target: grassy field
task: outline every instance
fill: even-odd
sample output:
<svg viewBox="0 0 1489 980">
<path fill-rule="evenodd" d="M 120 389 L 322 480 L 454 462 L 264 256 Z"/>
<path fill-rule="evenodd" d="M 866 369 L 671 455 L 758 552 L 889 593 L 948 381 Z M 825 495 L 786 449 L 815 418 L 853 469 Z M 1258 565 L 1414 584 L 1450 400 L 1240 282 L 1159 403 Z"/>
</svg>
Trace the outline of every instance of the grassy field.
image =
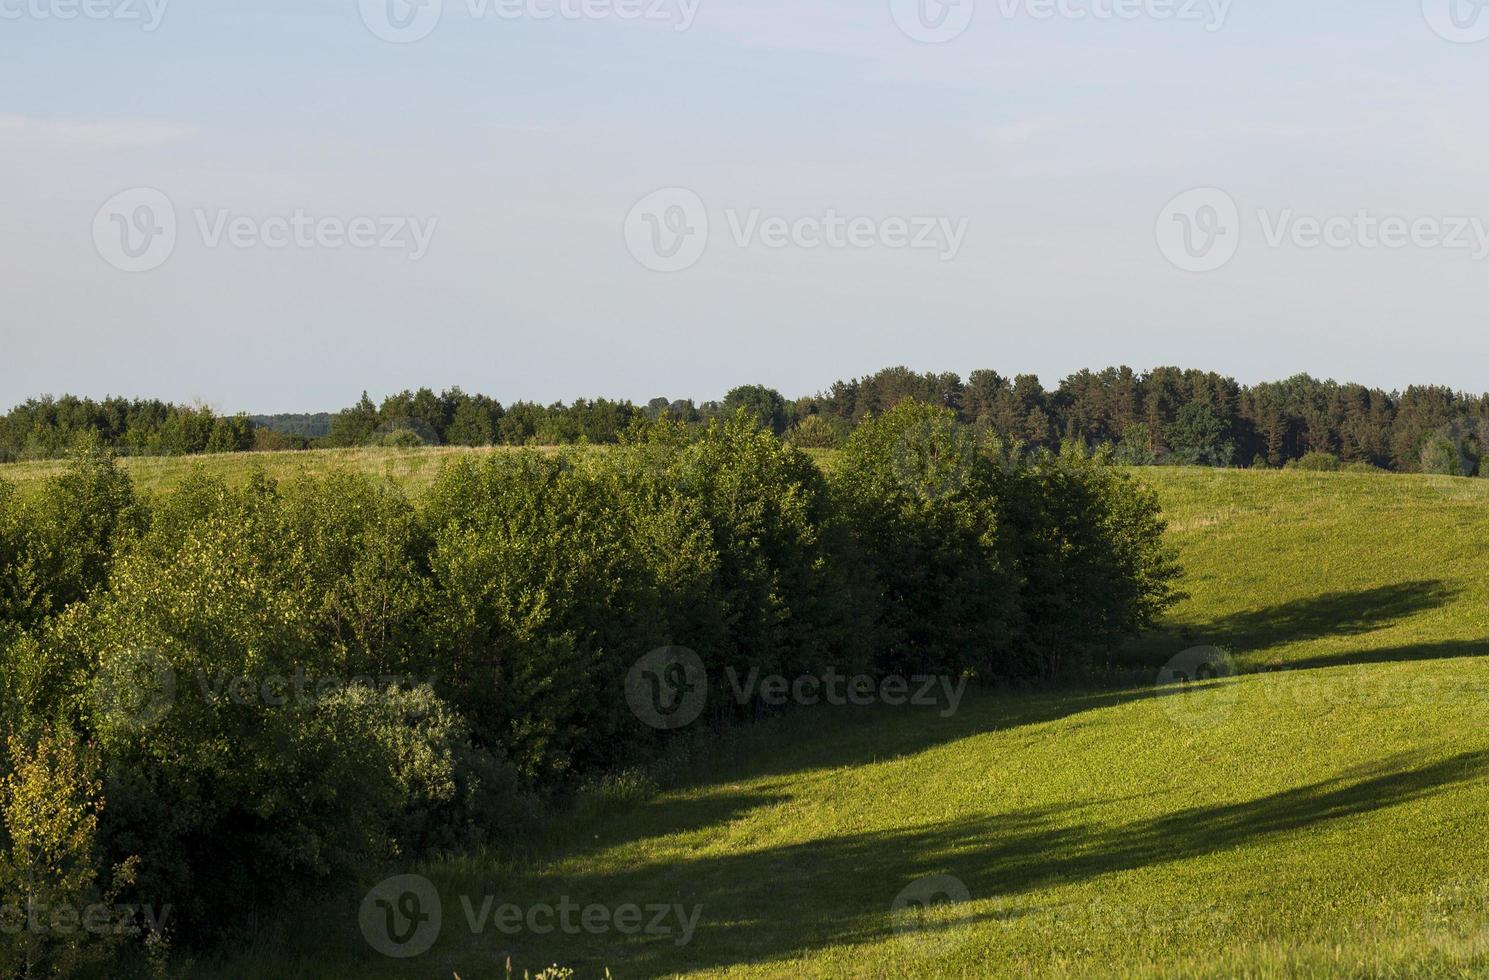
<svg viewBox="0 0 1489 980">
<path fill-rule="evenodd" d="M 424 956 L 400 961 L 373 952 L 358 925 L 359 891 L 296 928 L 268 930 L 248 956 L 200 966 L 201 976 L 494 978 L 562 963 L 585 977 L 696 976 L 1489 976 L 1489 658 L 1489 481 L 1384 475 L 1142 470 L 1163 499 L 1191 594 L 1161 631 L 1125 653 L 1129 680 L 1089 691 L 970 693 L 952 715 L 942 707 L 813 709 L 743 734 L 675 788 L 595 807 L 556 826 L 542 858 L 521 866 L 476 860 L 411 869 L 432 881 L 443 909 L 436 943 Z M 605 922 L 570 933 L 503 932 L 480 912 L 500 907 L 603 906 Z M 1240 666 L 1240 676 L 1189 687 L 1155 685 L 1162 664 L 1188 647 L 1216 646 Z M 434 472 L 435 454 L 364 455 L 356 464 L 421 484 Z M 669 907 L 640 920 L 666 932 L 633 934 L 608 917 L 624 905 Z M 958 898 L 918 915 L 896 913 L 897 900 L 941 890 Z M 132 463 L 147 486 L 172 482 L 171 464 Z"/>
<path fill-rule="evenodd" d="M 258 469 L 275 479 L 286 480 L 305 475 L 317 475 L 338 468 L 388 477 L 414 493 L 428 485 L 447 462 L 462 456 L 503 450 L 444 447 L 413 449 L 360 449 L 218 454 L 189 457 L 121 457 L 121 463 L 140 489 L 151 493 L 169 489 L 197 471 L 234 482 L 245 480 Z M 67 466 L 66 460 L 43 460 L 0 465 L 0 479 L 18 485 L 22 494 L 38 490 L 47 478 L 60 472 Z"/>
<path fill-rule="evenodd" d="M 340 469 L 387 477 L 415 496 L 429 485 L 448 462 L 459 458 L 514 451 L 509 448 L 428 447 L 411 449 L 340 449 L 293 452 L 232 453 L 184 457 L 120 457 L 121 465 L 129 472 L 137 488 L 150 493 L 168 490 L 196 472 L 235 482 L 246 481 L 257 470 L 277 480 L 291 480 L 301 476 L 313 476 Z M 68 463 L 64 460 L 45 460 L 0 464 L 0 479 L 16 485 L 23 495 L 38 492 L 48 478 L 63 472 Z M 820 460 L 832 457 L 832 452 L 811 450 L 807 452 Z M 559 452 L 556 448 L 542 447 L 543 452 Z"/>
</svg>

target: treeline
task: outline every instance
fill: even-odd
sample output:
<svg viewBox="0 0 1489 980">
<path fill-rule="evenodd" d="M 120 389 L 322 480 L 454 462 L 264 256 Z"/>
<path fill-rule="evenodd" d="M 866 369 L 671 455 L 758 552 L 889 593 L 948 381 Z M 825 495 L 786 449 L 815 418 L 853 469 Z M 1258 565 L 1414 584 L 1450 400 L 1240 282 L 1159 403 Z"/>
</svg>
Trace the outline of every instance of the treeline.
<svg viewBox="0 0 1489 980">
<path fill-rule="evenodd" d="M 325 446 L 439 443 L 457 445 L 615 443 L 635 420 L 666 417 L 694 426 L 744 410 L 770 430 L 801 448 L 840 448 L 863 420 L 909 399 L 946 407 L 962 422 L 1010 444 L 1055 450 L 1072 442 L 1091 452 L 1109 446 L 1118 462 L 1135 465 L 1363 467 L 1460 475 L 1477 475 L 1489 426 L 1489 395 L 1469 396 L 1444 387 L 1414 386 L 1399 394 L 1300 375 L 1283 382 L 1246 386 L 1216 373 L 1163 367 L 1143 374 L 1124 368 L 1078 372 L 1048 392 L 1032 374 L 1009 379 L 991 370 L 974 371 L 965 381 L 956 373 L 923 374 L 901 367 L 833 385 L 828 391 L 791 401 L 767 386 L 741 386 L 719 403 L 655 398 L 644 407 L 602 400 L 543 406 L 521 402 L 505 408 L 493 399 L 454 390 L 437 395 L 429 389 L 399 393 L 376 406 L 365 394 L 358 406 L 334 415 Z"/>
<path fill-rule="evenodd" d="M 1402 471 L 1477 474 L 1489 412 L 1489 395 L 1470 396 L 1439 386 L 1414 386 L 1399 394 L 1299 375 L 1286 381 L 1246 386 L 1217 373 L 1165 367 L 1141 374 L 1124 367 L 1074 373 L 1048 392 L 1033 375 L 1006 378 L 993 371 L 974 371 L 965 382 L 956 374 L 921 374 L 897 367 L 860 379 L 835 384 L 829 391 L 794 403 L 795 425 L 811 443 L 835 444 L 861 419 L 911 397 L 953 409 L 962 421 L 1033 447 L 1056 447 L 1071 440 L 1087 447 L 1111 446 L 1124 463 L 1229 466 L 1280 466 L 1298 462 L 1327 467 L 1328 461 Z"/>
<path fill-rule="evenodd" d="M 347 471 L 280 484 L 258 475 L 240 487 L 197 473 L 176 490 L 146 499 L 96 443 L 39 494 L 22 499 L 0 482 L 0 728 L 12 735 L 0 759 L 0 891 L 25 905 L 172 908 L 168 934 L 149 939 L 147 952 L 242 937 L 255 924 L 395 859 L 405 862 L 518 841 L 580 781 L 653 756 L 683 736 L 646 725 L 626 693 L 628 672 L 648 652 L 682 645 L 698 654 L 707 691 L 704 732 L 775 710 L 758 695 L 739 700 L 725 670 L 792 676 L 932 674 L 990 684 L 1065 675 L 1146 628 L 1177 597 L 1156 496 L 1118 470 L 1076 452 L 1017 454 L 941 407 L 905 402 L 858 425 L 829 474 L 745 413 L 698 428 L 667 420 L 633 427 L 613 452 L 502 453 L 452 462 L 416 506 L 392 484 Z M 0 976 L 45 962 L 49 976 L 107 958 L 109 976 L 127 976 L 139 942 L 124 935 L 0 930 Z"/>
<path fill-rule="evenodd" d="M 72 398 L 31 400 L 0 420 L 0 460 L 62 455 L 79 432 L 94 432 L 118 453 L 157 454 L 382 445 L 561 445 L 618 443 L 632 423 L 664 417 L 698 427 L 743 409 L 779 436 L 803 448 L 839 448 L 862 420 L 910 398 L 950 409 L 960 421 L 1007 442 L 1054 450 L 1071 441 L 1091 450 L 1109 445 L 1119 461 L 1133 465 L 1373 467 L 1400 471 L 1477 475 L 1489 420 L 1489 395 L 1468 395 L 1440 386 L 1414 386 L 1398 393 L 1298 376 L 1285 381 L 1247 386 L 1217 373 L 1166 367 L 1139 374 L 1126 367 L 1072 374 L 1050 392 L 1032 374 L 1008 378 L 990 370 L 973 371 L 965 380 L 955 373 L 919 373 L 900 367 L 832 385 L 827 391 L 793 400 L 764 386 L 739 386 L 717 403 L 655 397 L 644 406 L 604 398 L 552 404 L 510 403 L 455 388 L 438 393 L 428 388 L 404 391 L 375 402 L 365 393 L 356 405 L 331 415 L 215 418 L 209 410 L 113 399 L 99 403 Z"/>
<path fill-rule="evenodd" d="M 266 429 L 274 432 L 303 438 L 308 441 L 322 438 L 329 434 L 332 416 L 329 412 L 311 414 L 285 414 L 261 416 L 251 416 L 250 420 L 256 428 Z"/>
<path fill-rule="evenodd" d="M 159 456 L 233 452 L 262 448 L 255 426 L 246 416 L 222 417 L 203 407 L 175 405 L 156 400 L 109 398 L 98 401 L 68 395 L 60 398 L 46 397 L 28 400 L 0 418 L 0 462 L 66 456 L 81 435 L 91 435 L 116 452 L 124 454 Z M 272 448 L 290 448 L 270 433 L 266 443 L 275 443 Z"/>
</svg>

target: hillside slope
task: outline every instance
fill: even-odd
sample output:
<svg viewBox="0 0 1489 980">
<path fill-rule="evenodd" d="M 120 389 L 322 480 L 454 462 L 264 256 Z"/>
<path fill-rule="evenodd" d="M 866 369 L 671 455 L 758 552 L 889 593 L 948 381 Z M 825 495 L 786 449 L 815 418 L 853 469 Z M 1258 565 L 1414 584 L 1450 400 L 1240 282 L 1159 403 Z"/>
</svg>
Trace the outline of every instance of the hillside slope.
<svg viewBox="0 0 1489 980">
<path fill-rule="evenodd" d="M 508 956 L 519 973 L 559 962 L 587 976 L 693 976 L 1276 975 L 1476 975 L 1489 958 L 1489 714 L 1489 575 L 1489 482 L 1373 475 L 1152 470 L 1186 568 L 1187 599 L 1165 629 L 1127 654 L 1136 683 L 1096 692 L 970 694 L 953 715 L 938 707 L 815 709 L 741 736 L 726 760 L 684 788 L 597 810 L 560 828 L 552 855 L 521 871 L 473 861 L 416 869 L 436 885 L 443 913 L 438 941 L 426 955 L 403 962 L 373 953 L 357 928 L 356 894 L 316 927 L 267 938 L 250 958 L 211 967 L 215 975 L 498 977 Z M 670 906 L 654 934 L 625 934 L 616 927 L 504 933 L 479 913 L 510 903 L 520 906 Z M 1213 645 L 1240 664 L 1242 676 L 1188 688 L 1155 686 L 1159 665 L 1188 646 Z M 965 890 L 965 898 L 916 916 L 893 911 L 920 892 Z"/>
</svg>

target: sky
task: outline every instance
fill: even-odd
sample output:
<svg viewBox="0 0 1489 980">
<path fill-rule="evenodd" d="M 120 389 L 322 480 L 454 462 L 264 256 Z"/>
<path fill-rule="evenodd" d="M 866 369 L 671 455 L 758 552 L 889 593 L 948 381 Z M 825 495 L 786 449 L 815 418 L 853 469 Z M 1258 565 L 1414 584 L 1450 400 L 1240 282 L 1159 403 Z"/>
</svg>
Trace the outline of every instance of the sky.
<svg viewBox="0 0 1489 980">
<path fill-rule="evenodd" d="M 1253 383 L 1303 372 L 1394 389 L 1421 382 L 1487 391 L 1489 284 L 1489 8 L 1468 0 L 688 0 L 0 0 L 0 404 L 48 393 L 153 397 L 254 413 L 324 411 L 406 388 L 459 386 L 507 401 L 586 397 L 715 399 L 740 383 L 766 383 L 794 397 L 893 364 L 931 371 L 1035 373 L 1050 387 L 1079 368 L 1201 366 Z"/>
</svg>

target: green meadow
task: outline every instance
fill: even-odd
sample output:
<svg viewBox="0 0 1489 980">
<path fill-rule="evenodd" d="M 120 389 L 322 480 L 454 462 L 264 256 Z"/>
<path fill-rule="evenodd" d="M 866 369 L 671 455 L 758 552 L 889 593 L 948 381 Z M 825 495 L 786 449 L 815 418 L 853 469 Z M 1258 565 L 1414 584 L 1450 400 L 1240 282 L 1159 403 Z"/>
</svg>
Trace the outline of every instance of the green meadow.
<svg viewBox="0 0 1489 980">
<path fill-rule="evenodd" d="M 1392 475 L 1147 468 L 1136 473 L 1160 492 L 1189 593 L 1162 627 L 1079 688 L 968 692 L 959 705 L 808 708 L 728 736 L 654 772 L 618 777 L 553 826 L 540 852 L 420 867 L 440 896 L 439 939 L 417 959 L 384 958 L 366 943 L 357 915 L 364 890 L 269 926 L 239 958 L 195 965 L 199 976 L 499 978 L 559 965 L 586 976 L 1076 976 L 1489 976 L 1489 658 L 1489 481 Z M 262 457 L 270 474 L 347 464 L 393 476 L 417 494 L 446 453 L 369 453 Z M 1214 647 L 1237 676 L 1159 686 L 1160 667 L 1191 647 Z M 196 464 L 142 459 L 129 465 L 144 488 L 169 486 L 193 465 L 243 472 L 258 460 L 208 459 Z M 505 907 L 571 909 L 572 930 L 551 917 L 502 929 L 497 914 Z M 949 887 L 955 899 L 924 907 L 906 899 Z M 47 467 L 28 463 L 0 474 L 21 483 Z M 642 909 L 639 926 L 615 915 L 629 905 Z"/>
</svg>

